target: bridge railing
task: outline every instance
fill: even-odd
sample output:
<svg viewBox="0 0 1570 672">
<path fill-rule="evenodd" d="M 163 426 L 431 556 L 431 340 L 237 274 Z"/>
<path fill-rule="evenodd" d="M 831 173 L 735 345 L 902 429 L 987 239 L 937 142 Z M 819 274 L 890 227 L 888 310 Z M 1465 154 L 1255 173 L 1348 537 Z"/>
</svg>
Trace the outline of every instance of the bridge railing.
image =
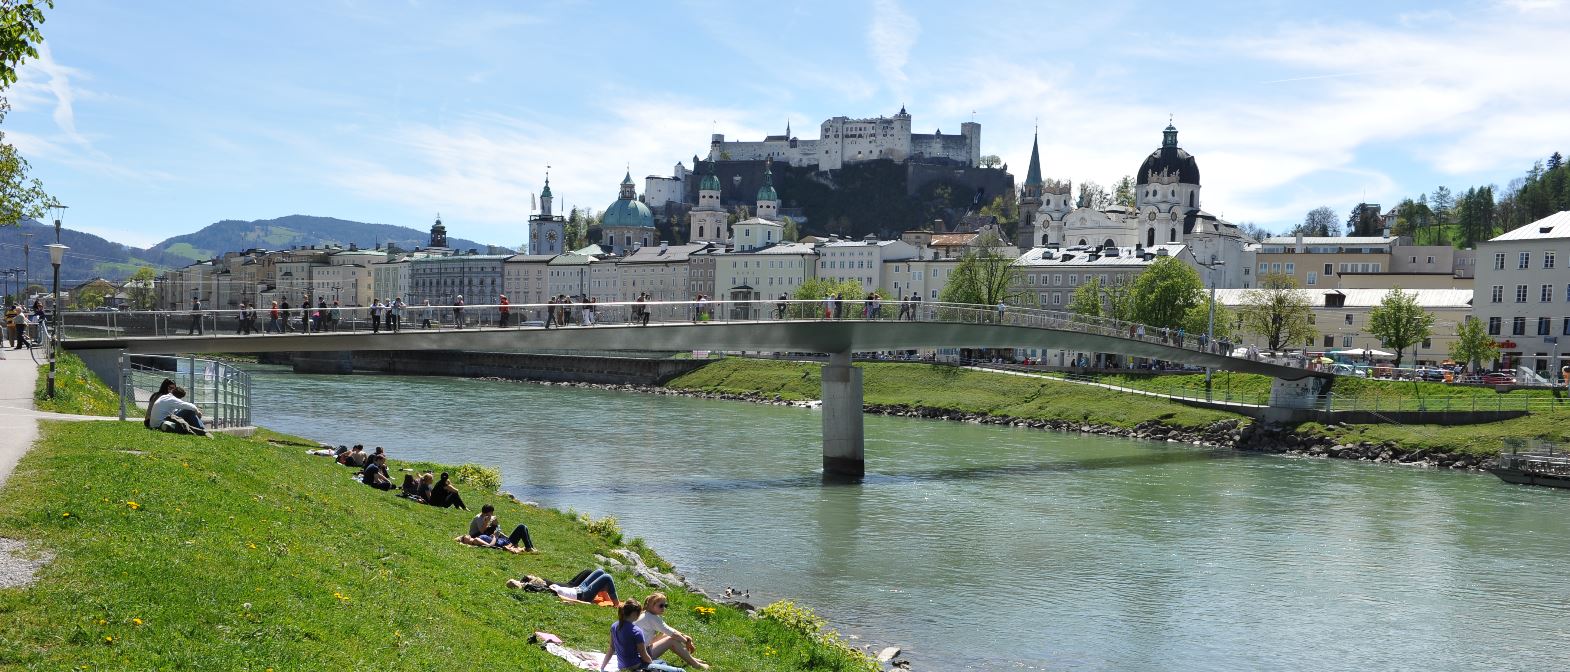
<svg viewBox="0 0 1570 672">
<path fill-rule="evenodd" d="M 63 338 L 203 336 L 213 338 L 241 335 L 344 333 L 402 330 L 454 330 L 534 329 L 561 326 L 584 327 L 619 324 L 727 323 L 773 321 L 908 321 L 938 323 L 995 324 L 1075 331 L 1203 353 L 1302 368 L 1313 368 L 1303 357 L 1271 357 L 1252 347 L 1241 347 L 1229 341 L 1106 318 L 1082 316 L 1068 311 L 1010 306 L 990 306 L 929 301 L 775 299 L 738 301 L 732 300 L 620 302 L 572 302 L 552 304 L 406 305 L 399 309 L 363 307 L 292 307 L 275 313 L 268 306 L 246 311 L 234 309 L 63 312 L 62 331 Z"/>
<path fill-rule="evenodd" d="M 208 427 L 221 428 L 249 426 L 251 422 L 251 379 L 249 373 L 222 361 L 192 357 L 164 357 L 122 356 L 119 394 L 122 401 L 122 420 L 140 406 L 145 408 L 148 400 L 166 378 L 173 381 L 187 391 L 185 399 L 201 409 L 204 422 Z"/>
</svg>

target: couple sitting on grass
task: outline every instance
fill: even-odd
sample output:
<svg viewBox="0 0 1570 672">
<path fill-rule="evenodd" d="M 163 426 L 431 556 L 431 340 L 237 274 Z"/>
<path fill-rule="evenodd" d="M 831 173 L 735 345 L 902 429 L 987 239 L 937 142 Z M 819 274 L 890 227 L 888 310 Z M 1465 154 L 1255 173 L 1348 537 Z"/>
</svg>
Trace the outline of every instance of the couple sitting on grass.
<svg viewBox="0 0 1570 672">
<path fill-rule="evenodd" d="M 507 587 L 537 592 L 553 591 L 563 600 L 599 604 L 598 598 L 603 594 L 605 604 L 618 606 L 618 620 L 610 629 L 610 646 L 598 665 L 602 671 L 614 657 L 619 670 L 648 670 L 664 672 L 679 672 L 680 668 L 672 667 L 658 660 L 664 653 L 673 652 L 693 669 L 708 669 L 709 665 L 693 655 L 694 639 L 664 622 L 663 616 L 668 606 L 668 599 L 663 592 L 651 593 L 641 604 L 631 599 L 619 603 L 612 576 L 599 568 L 582 571 L 566 584 L 555 583 L 533 576 L 507 581 Z"/>
<path fill-rule="evenodd" d="M 159 388 L 149 399 L 147 412 L 144 418 L 144 425 L 149 428 L 171 433 L 190 434 L 202 436 L 211 436 L 203 423 L 201 410 L 195 405 L 185 400 L 187 392 L 171 379 L 164 379 Z"/>
<path fill-rule="evenodd" d="M 533 545 L 526 525 L 520 524 L 515 527 L 510 535 L 499 535 L 500 524 L 492 504 L 484 504 L 480 513 L 472 519 L 469 527 L 468 534 L 459 536 L 454 540 L 467 545 L 502 549 L 514 553 L 530 553 L 537 552 Z"/>
</svg>

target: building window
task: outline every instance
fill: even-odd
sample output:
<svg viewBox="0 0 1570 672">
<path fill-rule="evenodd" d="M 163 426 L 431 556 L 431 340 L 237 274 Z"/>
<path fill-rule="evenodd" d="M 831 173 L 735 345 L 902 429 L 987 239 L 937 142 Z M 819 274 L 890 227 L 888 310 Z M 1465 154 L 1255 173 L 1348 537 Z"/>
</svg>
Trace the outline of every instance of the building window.
<svg viewBox="0 0 1570 672">
<path fill-rule="evenodd" d="M 1539 317 L 1537 325 L 1537 335 L 1542 336 L 1548 336 L 1551 332 L 1551 318 L 1545 317 Z"/>
<path fill-rule="evenodd" d="M 1494 303 L 1502 303 L 1503 285 L 1495 285 L 1492 287 L 1491 302 Z"/>
<path fill-rule="evenodd" d="M 1282 268 L 1282 263 L 1271 263 L 1271 272 L 1276 273 L 1281 272 Z"/>
<path fill-rule="evenodd" d="M 1264 274 L 1268 273 L 1268 263 L 1259 263 L 1259 273 Z"/>
<path fill-rule="evenodd" d="M 1317 273 L 1313 271 L 1308 271 L 1306 278 L 1306 285 L 1313 285 L 1317 284 Z"/>
<path fill-rule="evenodd" d="M 1500 335 L 1501 329 L 1502 317 L 1489 317 L 1488 328 L 1488 334 L 1492 336 Z M 1570 318 L 1566 318 L 1567 324 L 1567 328 L 1570 328 Z"/>
<path fill-rule="evenodd" d="M 1295 264 L 1290 262 L 1285 264 L 1285 273 L 1288 275 L 1295 275 Z"/>
<path fill-rule="evenodd" d="M 1344 314 L 1345 324 L 1349 325 L 1353 324 L 1354 318 L 1353 314 Z"/>
<path fill-rule="evenodd" d="M 1505 266 L 1506 253 L 1500 252 L 1495 254 L 1494 270 L 1503 270 Z"/>
<path fill-rule="evenodd" d="M 1328 348 L 1334 347 L 1334 335 L 1324 335 L 1323 347 Z"/>
<path fill-rule="evenodd" d="M 1055 306 L 1061 304 L 1062 300 L 1062 292 L 1052 292 L 1052 299 L 1051 303 Z"/>
<path fill-rule="evenodd" d="M 1531 253 L 1529 252 L 1519 252 L 1518 269 L 1529 269 Z"/>
<path fill-rule="evenodd" d="M 1570 336 L 1570 317 L 1566 317 L 1563 322 L 1563 326 L 1562 335 Z"/>
<path fill-rule="evenodd" d="M 1342 347 L 1347 348 L 1352 347 L 1353 343 L 1353 337 L 1350 335 L 1344 335 L 1342 341 Z"/>
<path fill-rule="evenodd" d="M 1332 264 L 1330 263 L 1324 263 L 1323 274 L 1328 277 L 1333 275 Z"/>
<path fill-rule="evenodd" d="M 1512 335 L 1524 335 L 1526 327 L 1526 317 L 1513 317 L 1512 331 Z"/>
<path fill-rule="evenodd" d="M 1522 284 L 1517 286 L 1516 295 L 1516 303 L 1523 303 L 1527 302 L 1528 290 L 1526 285 Z"/>
<path fill-rule="evenodd" d="M 1552 302 L 1553 285 L 1545 284 L 1540 287 L 1540 302 Z"/>
<path fill-rule="evenodd" d="M 1063 274 L 1053 274 L 1052 279 L 1052 284 L 1055 286 L 1062 286 Z"/>
</svg>

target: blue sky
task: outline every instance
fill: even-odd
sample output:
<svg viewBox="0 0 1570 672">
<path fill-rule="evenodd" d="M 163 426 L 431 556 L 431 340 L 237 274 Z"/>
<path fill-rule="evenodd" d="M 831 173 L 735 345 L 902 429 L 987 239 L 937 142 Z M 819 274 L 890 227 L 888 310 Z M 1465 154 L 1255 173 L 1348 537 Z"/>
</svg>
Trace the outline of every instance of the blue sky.
<svg viewBox="0 0 1570 672">
<path fill-rule="evenodd" d="M 1551 151 L 1570 152 L 1570 78 L 1563 75 L 1570 6 L 1565 0 L 1478 0 L 1471 2 L 918 2 L 914 0 L 516 3 L 340 0 L 254 3 L 68 0 L 49 13 L 43 56 L 24 68 L 4 128 L 55 196 L 70 207 L 67 225 L 142 246 L 223 219 L 258 219 L 301 213 L 425 228 L 439 211 L 453 235 L 515 247 L 548 164 L 558 202 L 601 209 L 613 201 L 624 170 L 641 179 L 705 151 L 711 131 L 745 139 L 780 132 L 788 119 L 799 137 L 812 137 L 827 116 L 886 116 L 906 104 L 919 132 L 953 132 L 973 115 L 982 125 L 983 153 L 998 154 L 1022 177 L 1034 124 L 1039 120 L 1045 175 L 1108 185 L 1137 168 L 1171 115 L 1203 172 L 1203 207 L 1227 218 L 1282 229 L 1321 204 L 1343 213 L 1363 198 L 1387 204 L 1438 185 L 1504 184 Z"/>
</svg>

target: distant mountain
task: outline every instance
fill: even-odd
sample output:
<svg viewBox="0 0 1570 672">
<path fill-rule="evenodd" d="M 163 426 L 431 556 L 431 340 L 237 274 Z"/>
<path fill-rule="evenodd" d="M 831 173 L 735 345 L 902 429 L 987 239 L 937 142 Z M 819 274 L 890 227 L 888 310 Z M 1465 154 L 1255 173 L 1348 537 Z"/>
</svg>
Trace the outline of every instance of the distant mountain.
<svg viewBox="0 0 1570 672">
<path fill-rule="evenodd" d="M 328 245 L 336 244 L 346 247 L 353 243 L 366 249 L 390 242 L 404 249 L 428 246 L 430 232 L 397 225 L 365 223 L 326 217 L 292 215 L 275 219 L 251 221 L 225 220 L 207 226 L 196 232 L 170 238 L 153 246 L 150 250 L 183 258 L 189 261 L 208 259 L 228 251 L 241 251 L 251 248 L 285 250 L 293 246 Z M 448 236 L 448 246 L 456 249 L 485 251 L 487 246 L 470 240 Z"/>
<path fill-rule="evenodd" d="M 60 241 L 69 248 L 63 260 L 61 272 L 62 286 L 72 285 L 98 277 L 116 280 L 130 276 L 141 266 L 150 266 L 158 269 L 188 265 L 190 260 L 160 251 L 145 250 L 116 243 L 92 234 L 62 228 Z M 0 272 L 17 269 L 16 278 L 20 278 L 24 268 L 33 283 L 48 287 L 53 279 L 47 245 L 55 241 L 54 227 L 32 220 L 24 220 L 19 227 L 0 227 Z M 34 234 L 30 240 L 30 254 L 23 255 L 24 232 Z"/>
</svg>

